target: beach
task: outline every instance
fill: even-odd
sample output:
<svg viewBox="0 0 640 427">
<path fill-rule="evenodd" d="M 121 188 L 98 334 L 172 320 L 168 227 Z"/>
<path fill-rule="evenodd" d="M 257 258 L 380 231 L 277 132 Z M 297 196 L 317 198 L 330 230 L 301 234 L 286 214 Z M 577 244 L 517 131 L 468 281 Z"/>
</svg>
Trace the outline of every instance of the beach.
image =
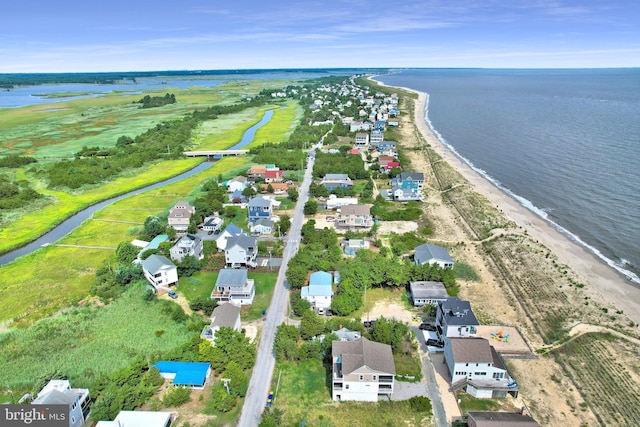
<svg viewBox="0 0 640 427">
<path fill-rule="evenodd" d="M 527 231 L 528 235 L 549 248 L 558 258 L 559 262 L 568 265 L 592 291 L 597 292 L 604 299 L 623 312 L 637 324 L 640 323 L 640 289 L 626 278 L 606 265 L 593 254 L 561 233 L 543 219 L 532 212 L 476 172 L 447 148 L 434 134 L 425 121 L 425 110 L 428 97 L 426 93 L 418 92 L 414 117 L 415 123 L 422 136 L 434 150 L 468 181 L 474 190 L 484 196 L 503 212 L 506 216 Z M 402 89 L 417 92 L 407 88 Z"/>
</svg>

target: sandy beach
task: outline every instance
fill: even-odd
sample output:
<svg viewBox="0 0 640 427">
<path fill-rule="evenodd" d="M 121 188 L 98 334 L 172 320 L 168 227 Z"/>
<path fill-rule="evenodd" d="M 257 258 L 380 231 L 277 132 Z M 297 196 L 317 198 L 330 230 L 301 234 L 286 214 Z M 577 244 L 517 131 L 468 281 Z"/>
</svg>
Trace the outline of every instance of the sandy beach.
<svg viewBox="0 0 640 427">
<path fill-rule="evenodd" d="M 581 280 L 601 295 L 603 299 L 624 312 L 628 317 L 636 323 L 640 323 L 640 288 L 605 264 L 593 254 L 561 233 L 544 220 L 523 206 L 483 177 L 452 153 L 433 133 L 427 124 L 424 117 L 427 98 L 427 93 L 418 92 L 419 96 L 415 108 L 415 123 L 421 134 L 434 150 L 453 167 L 470 183 L 474 190 L 484 196 L 500 209 L 508 218 L 526 230 L 529 236 L 546 246 L 557 256 L 560 262 L 571 267 Z M 407 88 L 401 88 L 409 91 L 417 92 Z"/>
</svg>

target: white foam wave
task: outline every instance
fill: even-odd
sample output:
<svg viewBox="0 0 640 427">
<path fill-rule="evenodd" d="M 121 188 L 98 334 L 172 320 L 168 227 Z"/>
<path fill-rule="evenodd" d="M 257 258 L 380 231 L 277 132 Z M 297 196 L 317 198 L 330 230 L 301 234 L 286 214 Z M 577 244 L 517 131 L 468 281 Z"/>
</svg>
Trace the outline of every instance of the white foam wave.
<svg viewBox="0 0 640 427">
<path fill-rule="evenodd" d="M 640 284 L 640 277 L 633 272 L 623 268 L 626 265 L 631 265 L 627 260 L 621 259 L 622 263 L 617 263 L 604 255 L 601 251 L 585 242 L 578 236 L 550 219 L 547 212 L 543 209 L 537 207 L 529 200 L 515 193 L 508 188 L 502 185 L 500 181 L 490 175 L 482 169 L 477 167 L 468 159 L 463 156 L 450 144 L 446 140 L 435 128 L 429 118 L 428 112 L 429 102 L 429 95 L 427 95 L 425 107 L 425 114 L 424 118 L 427 124 L 433 133 L 447 149 L 451 151 L 455 156 L 465 163 L 484 178 L 538 216 L 546 221 L 558 231 L 597 256 L 599 259 L 634 283 Z"/>
</svg>

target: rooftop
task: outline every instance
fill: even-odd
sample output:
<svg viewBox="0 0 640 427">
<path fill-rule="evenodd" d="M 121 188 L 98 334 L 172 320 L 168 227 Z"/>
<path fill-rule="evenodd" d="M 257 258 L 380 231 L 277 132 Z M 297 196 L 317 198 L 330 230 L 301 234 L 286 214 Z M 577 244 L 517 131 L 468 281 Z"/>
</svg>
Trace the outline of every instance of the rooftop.
<svg viewBox="0 0 640 427">
<path fill-rule="evenodd" d="M 332 344 L 332 353 L 333 357 L 340 356 L 343 375 L 347 375 L 355 370 L 364 366 L 376 371 L 395 375 L 395 367 L 391 347 L 390 345 L 370 341 L 365 338 L 360 338 L 355 341 L 334 341 Z"/>
</svg>

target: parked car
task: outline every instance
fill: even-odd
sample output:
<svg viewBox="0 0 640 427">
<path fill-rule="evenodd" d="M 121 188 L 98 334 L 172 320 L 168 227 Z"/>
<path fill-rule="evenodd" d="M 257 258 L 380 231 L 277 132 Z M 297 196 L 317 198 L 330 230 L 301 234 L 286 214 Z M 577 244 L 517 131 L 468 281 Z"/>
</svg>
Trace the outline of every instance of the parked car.
<svg viewBox="0 0 640 427">
<path fill-rule="evenodd" d="M 369 321 L 365 321 L 364 320 L 363 325 L 368 328 L 373 326 L 375 324 L 376 320 L 373 320 Z"/>
<path fill-rule="evenodd" d="M 177 299 L 178 298 L 178 294 L 177 293 L 173 291 L 169 291 L 168 294 L 169 297 L 173 299 Z"/>
<path fill-rule="evenodd" d="M 335 216 L 326 216 L 326 220 L 329 222 L 334 222 L 336 220 Z"/>
<path fill-rule="evenodd" d="M 441 342 L 435 339 L 428 339 L 426 343 L 429 346 L 437 347 L 439 348 L 443 348 L 444 344 Z"/>
<path fill-rule="evenodd" d="M 419 329 L 422 330 L 431 331 L 435 331 L 436 329 L 434 325 L 426 323 L 422 323 L 419 325 Z"/>
</svg>

